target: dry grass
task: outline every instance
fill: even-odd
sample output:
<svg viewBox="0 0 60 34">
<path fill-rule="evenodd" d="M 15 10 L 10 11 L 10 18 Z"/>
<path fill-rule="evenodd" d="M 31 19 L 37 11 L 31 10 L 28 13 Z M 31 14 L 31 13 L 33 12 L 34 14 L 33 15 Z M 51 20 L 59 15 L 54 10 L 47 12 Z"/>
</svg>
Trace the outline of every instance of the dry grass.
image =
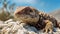
<svg viewBox="0 0 60 34">
<path fill-rule="evenodd" d="M 11 18 L 12 18 L 12 17 L 9 12 L 1 12 L 0 15 L 0 20 L 5 21 Z"/>
</svg>

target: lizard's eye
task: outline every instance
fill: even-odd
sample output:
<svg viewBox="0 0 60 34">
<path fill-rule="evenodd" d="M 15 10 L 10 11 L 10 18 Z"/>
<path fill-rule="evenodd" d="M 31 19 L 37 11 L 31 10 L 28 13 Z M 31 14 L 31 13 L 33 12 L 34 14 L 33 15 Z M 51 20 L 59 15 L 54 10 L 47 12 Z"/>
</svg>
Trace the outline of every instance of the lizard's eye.
<svg viewBox="0 0 60 34">
<path fill-rule="evenodd" d="M 31 9 L 30 12 L 33 12 Z"/>
</svg>

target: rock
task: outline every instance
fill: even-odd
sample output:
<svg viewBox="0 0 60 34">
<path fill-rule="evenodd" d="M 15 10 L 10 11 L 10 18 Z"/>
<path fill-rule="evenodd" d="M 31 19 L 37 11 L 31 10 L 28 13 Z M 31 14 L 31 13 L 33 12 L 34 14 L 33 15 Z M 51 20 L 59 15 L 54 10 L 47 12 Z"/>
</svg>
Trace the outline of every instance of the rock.
<svg viewBox="0 0 60 34">
<path fill-rule="evenodd" d="M 3 24 L 4 22 L 5 21 L 0 21 L 0 24 Z"/>
<path fill-rule="evenodd" d="M 42 30 L 38 30 L 35 27 L 28 25 L 24 23 L 20 23 L 19 21 L 13 21 L 13 20 L 11 22 L 9 21 L 7 19 L 8 23 L 6 23 L 4 21 L 3 26 L 5 24 L 9 25 L 9 24 L 12 24 L 10 26 L 4 26 L 2 29 L 0 29 L 0 34 L 3 34 L 4 33 L 4 34 L 46 34 L 46 33 L 44 33 Z M 59 28 L 54 28 L 55 32 L 53 31 L 53 34 L 60 34 L 60 29 Z M 20 24 L 18 24 L 19 22 Z M 10 20 L 10 19 L 9 19 Z M 2 24 L 1 24 L 2 25 Z M 1 27 L 2 27 L 2 26 Z"/>
</svg>

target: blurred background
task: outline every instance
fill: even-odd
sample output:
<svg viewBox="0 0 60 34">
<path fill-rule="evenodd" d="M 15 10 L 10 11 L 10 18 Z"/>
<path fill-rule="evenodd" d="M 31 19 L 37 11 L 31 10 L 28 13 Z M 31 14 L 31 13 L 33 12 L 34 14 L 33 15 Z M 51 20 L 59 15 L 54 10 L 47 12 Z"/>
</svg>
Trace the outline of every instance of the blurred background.
<svg viewBox="0 0 60 34">
<path fill-rule="evenodd" d="M 31 6 L 36 8 L 36 9 L 44 12 L 54 16 L 57 20 L 60 20 L 60 0 L 0 0 L 0 20 L 5 20 L 3 21 L 10 19 L 8 18 L 13 18 L 13 14 L 16 8 L 20 6 Z"/>
</svg>

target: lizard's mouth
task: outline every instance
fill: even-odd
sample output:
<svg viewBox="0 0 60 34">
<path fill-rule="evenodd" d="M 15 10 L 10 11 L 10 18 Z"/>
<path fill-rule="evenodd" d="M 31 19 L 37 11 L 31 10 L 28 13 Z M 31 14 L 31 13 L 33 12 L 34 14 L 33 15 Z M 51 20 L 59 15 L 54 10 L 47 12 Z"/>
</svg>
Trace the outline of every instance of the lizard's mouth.
<svg viewBox="0 0 60 34">
<path fill-rule="evenodd" d="M 39 15 L 35 15 L 27 14 L 21 14 L 17 15 L 17 18 L 23 21 L 28 22 L 38 22 L 39 18 Z"/>
</svg>

